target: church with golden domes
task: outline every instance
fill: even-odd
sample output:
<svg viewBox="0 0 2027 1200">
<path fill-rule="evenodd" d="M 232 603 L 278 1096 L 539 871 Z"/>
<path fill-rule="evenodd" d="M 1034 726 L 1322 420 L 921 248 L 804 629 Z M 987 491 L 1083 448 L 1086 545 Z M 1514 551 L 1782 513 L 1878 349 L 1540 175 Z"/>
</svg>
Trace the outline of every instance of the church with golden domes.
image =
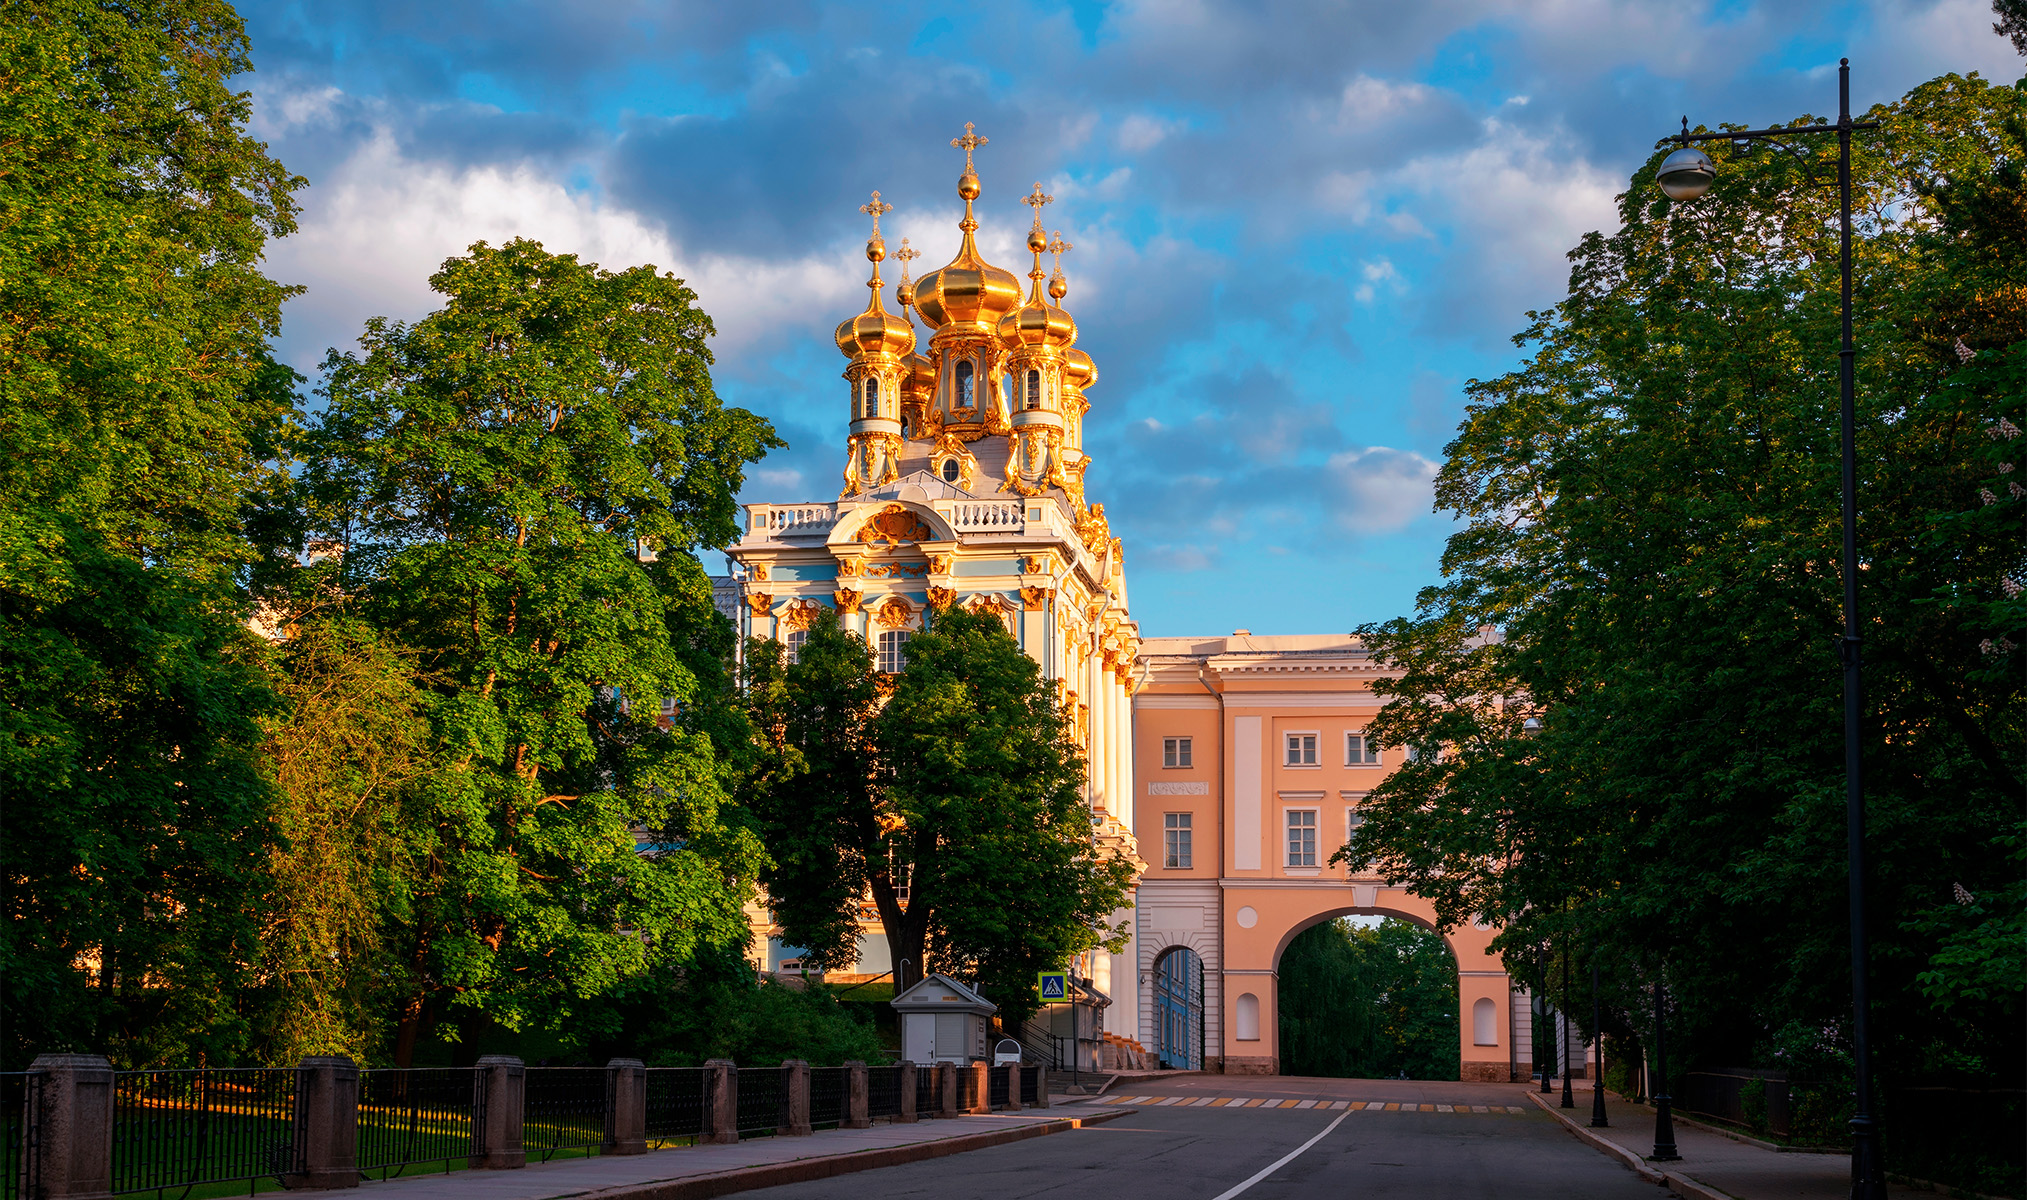
<svg viewBox="0 0 2027 1200">
<path fill-rule="evenodd" d="M 891 209 L 876 193 L 862 211 L 871 216 L 869 295 L 864 310 L 839 324 L 834 340 L 844 358 L 842 486 L 835 500 L 748 504 L 747 534 L 726 551 L 735 571 L 723 590 L 747 636 L 778 639 L 793 653 L 813 619 L 828 609 L 869 642 L 883 671 L 900 670 L 908 637 L 952 604 L 997 615 L 1054 686 L 1082 741 L 1096 839 L 1103 850 L 1145 868 L 1133 831 L 1131 701 L 1140 632 L 1129 611 L 1121 542 L 1110 533 L 1102 506 L 1086 500 L 1083 421 L 1098 373 L 1063 302 L 1069 291 L 1061 260 L 1071 244 L 1044 228 L 1041 184 L 1022 200 L 1033 209 L 1026 289 L 1013 272 L 984 261 L 975 239 L 981 185 L 973 153 L 987 142 L 968 125 L 952 146 L 963 151 L 961 242 L 951 262 L 909 280 L 915 252 L 903 238 L 891 310 L 881 269 L 890 255 L 879 222 Z M 1095 954 L 1072 968 L 1098 1003 L 1104 1028 L 1130 1039 L 1138 1029 L 1133 947 L 1118 955 Z M 858 973 L 872 976 L 892 969 L 878 923 L 868 904 Z M 761 967 L 777 970 L 795 954 L 773 937 Z M 755 910 L 756 933 L 768 932 L 765 913 Z"/>
</svg>

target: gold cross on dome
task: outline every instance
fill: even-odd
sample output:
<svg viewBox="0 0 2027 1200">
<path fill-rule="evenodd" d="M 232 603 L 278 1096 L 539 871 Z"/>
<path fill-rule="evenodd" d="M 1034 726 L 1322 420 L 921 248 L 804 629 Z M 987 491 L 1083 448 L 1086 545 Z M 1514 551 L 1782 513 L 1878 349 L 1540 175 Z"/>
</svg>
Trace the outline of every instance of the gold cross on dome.
<svg viewBox="0 0 2027 1200">
<path fill-rule="evenodd" d="M 988 138 L 974 134 L 974 123 L 969 122 L 965 123 L 965 133 L 962 137 L 951 140 L 950 146 L 963 149 L 966 155 L 966 173 L 974 173 L 972 154 L 976 147 L 988 144 Z"/>
<path fill-rule="evenodd" d="M 1041 184 L 1038 180 L 1034 185 L 1032 192 L 1022 199 L 1022 203 L 1029 205 L 1034 210 L 1034 227 L 1039 230 L 1042 226 L 1040 215 L 1043 206 L 1053 202 L 1053 197 L 1043 193 Z"/>
<path fill-rule="evenodd" d="M 1064 253 L 1073 249 L 1073 245 L 1064 239 L 1060 231 L 1053 231 L 1052 238 L 1045 248 L 1054 255 L 1056 272 L 1061 273 L 1061 258 Z"/>
<path fill-rule="evenodd" d="M 893 256 L 902 265 L 902 280 L 904 284 L 908 281 L 910 265 L 914 259 L 920 257 L 920 252 L 909 245 L 909 241 L 905 236 L 901 242 L 901 247 Z"/>
<path fill-rule="evenodd" d="M 873 227 L 872 232 L 874 237 L 878 238 L 880 234 L 879 222 L 882 215 L 893 210 L 893 206 L 882 202 L 879 191 L 875 190 L 871 194 L 871 199 L 868 204 L 860 206 L 858 211 L 868 214 L 872 217 Z"/>
</svg>

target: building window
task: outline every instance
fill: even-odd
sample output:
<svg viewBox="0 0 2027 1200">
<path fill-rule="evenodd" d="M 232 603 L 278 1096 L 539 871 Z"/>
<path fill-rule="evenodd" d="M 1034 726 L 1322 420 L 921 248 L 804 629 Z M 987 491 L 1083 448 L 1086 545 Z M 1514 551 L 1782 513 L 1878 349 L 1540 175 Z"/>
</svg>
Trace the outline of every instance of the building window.
<svg viewBox="0 0 2027 1200">
<path fill-rule="evenodd" d="M 1316 867 L 1316 810 L 1286 810 L 1287 846 L 1286 867 Z"/>
<path fill-rule="evenodd" d="M 941 464 L 940 473 L 942 479 L 948 483 L 957 483 L 962 473 L 962 466 L 956 458 L 945 458 Z"/>
<path fill-rule="evenodd" d="M 1037 370 L 1030 370 L 1026 375 L 1025 400 L 1025 407 L 1030 410 L 1039 409 L 1041 405 L 1041 373 Z"/>
<path fill-rule="evenodd" d="M 1310 766 L 1317 765 L 1317 735 L 1313 733 L 1297 734 L 1286 734 L 1286 747 L 1285 766 Z"/>
<path fill-rule="evenodd" d="M 1440 762 L 1442 758 L 1440 745 L 1435 743 L 1410 744 L 1407 748 L 1406 753 L 1407 761 L 1411 763 L 1433 763 Z"/>
<path fill-rule="evenodd" d="M 975 407 L 975 368 L 970 360 L 960 360 L 954 367 L 955 397 L 955 407 L 968 409 Z"/>
<path fill-rule="evenodd" d="M 1192 739 L 1188 737 L 1171 737 L 1163 739 L 1163 768 L 1192 768 Z"/>
<path fill-rule="evenodd" d="M 879 417 L 879 392 L 878 381 L 873 378 L 866 378 L 863 384 L 863 414 L 865 418 L 870 419 Z"/>
<path fill-rule="evenodd" d="M 1346 817 L 1346 842 L 1350 841 L 1352 837 L 1365 822 L 1365 818 L 1357 807 L 1347 809 Z"/>
<path fill-rule="evenodd" d="M 790 665 L 799 662 L 799 653 L 808 636 L 807 630 L 798 630 L 789 631 L 784 639 L 786 650 L 786 660 Z"/>
<path fill-rule="evenodd" d="M 905 645 L 910 633 L 904 629 L 880 632 L 877 644 L 878 669 L 883 673 L 898 674 L 905 668 L 907 661 Z"/>
<path fill-rule="evenodd" d="M 1346 744 L 1346 766 L 1377 765 L 1381 763 L 1381 750 L 1379 744 L 1364 736 L 1362 732 L 1347 733 Z"/>
<path fill-rule="evenodd" d="M 1164 867 L 1170 869 L 1189 869 L 1192 865 L 1192 813 L 1165 813 L 1164 818 Z"/>
</svg>

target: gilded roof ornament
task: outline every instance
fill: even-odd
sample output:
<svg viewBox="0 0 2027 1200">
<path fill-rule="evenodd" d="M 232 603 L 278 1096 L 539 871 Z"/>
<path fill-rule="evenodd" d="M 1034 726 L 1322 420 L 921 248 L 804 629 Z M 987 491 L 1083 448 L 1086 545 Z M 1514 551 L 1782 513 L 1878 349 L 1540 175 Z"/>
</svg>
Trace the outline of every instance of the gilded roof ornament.
<svg viewBox="0 0 2027 1200">
<path fill-rule="evenodd" d="M 878 191 L 873 191 L 869 202 L 857 210 L 872 217 L 873 227 L 866 249 L 866 256 L 873 265 L 872 275 L 867 284 L 870 294 L 866 308 L 857 316 L 838 325 L 834 338 L 840 352 L 851 358 L 870 353 L 906 355 L 914 349 L 915 331 L 904 315 L 897 317 L 884 311 L 881 294 L 883 286 L 879 265 L 888 253 L 879 228 L 880 216 L 892 211 L 892 206 L 883 202 Z"/>
<path fill-rule="evenodd" d="M 1074 246 L 1063 238 L 1059 229 L 1044 248 L 1054 255 L 1054 271 L 1050 278 L 1049 295 L 1059 303 L 1067 293 L 1067 282 L 1062 269 L 1062 255 Z"/>
<path fill-rule="evenodd" d="M 1021 303 L 1017 276 L 985 262 L 979 254 L 973 236 L 978 227 L 973 205 L 981 190 L 973 162 L 973 152 L 989 140 L 975 133 L 974 125 L 967 122 L 964 136 L 951 140 L 952 147 L 964 150 L 966 157 L 965 172 L 960 178 L 958 191 L 966 206 L 960 225 L 962 239 L 956 255 L 948 265 L 925 274 L 915 285 L 915 310 L 933 330 L 949 325 L 990 330 L 998 318 Z"/>
</svg>

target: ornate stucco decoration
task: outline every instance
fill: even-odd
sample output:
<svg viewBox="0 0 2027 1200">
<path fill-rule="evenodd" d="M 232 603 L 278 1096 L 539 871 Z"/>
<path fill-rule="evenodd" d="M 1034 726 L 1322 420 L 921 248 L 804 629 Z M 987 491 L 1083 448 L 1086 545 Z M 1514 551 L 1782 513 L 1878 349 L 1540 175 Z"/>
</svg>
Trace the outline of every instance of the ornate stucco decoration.
<svg viewBox="0 0 2027 1200">
<path fill-rule="evenodd" d="M 921 578 L 929 572 L 929 565 L 925 563 L 886 562 L 868 564 L 863 571 L 866 578 Z"/>
<path fill-rule="evenodd" d="M 963 607 L 968 611 L 978 614 L 995 616 L 1012 631 L 1014 608 L 1003 598 L 995 594 L 973 594 L 964 603 Z"/>
<path fill-rule="evenodd" d="M 929 557 L 929 569 L 932 574 L 941 575 L 947 575 L 951 572 L 952 556 L 948 554 L 934 554 Z"/>
<path fill-rule="evenodd" d="M 754 618 L 764 618 L 769 615 L 771 609 L 772 597 L 766 593 L 752 592 L 746 595 L 745 599 Z"/>
<path fill-rule="evenodd" d="M 1052 555 L 1044 553 L 1037 555 L 1029 555 L 1023 557 L 1023 573 L 1033 575 L 1050 575 L 1053 569 Z"/>
<path fill-rule="evenodd" d="M 1060 430 L 1044 427 L 1030 427 L 1020 431 L 1009 438 L 1009 458 L 1001 491 L 1012 491 L 1024 497 L 1040 495 L 1052 486 L 1067 489 L 1068 484 L 1062 453 L 1062 436 Z"/>
<path fill-rule="evenodd" d="M 832 592 L 837 611 L 841 614 L 856 614 L 859 610 L 862 593 L 856 590 L 841 588 Z"/>
<path fill-rule="evenodd" d="M 874 545 L 883 544 L 889 549 L 934 538 L 934 531 L 922 518 L 899 503 L 893 503 L 871 518 L 855 535 L 855 540 L 863 544 Z"/>
<path fill-rule="evenodd" d="M 866 564 L 862 558 L 856 555 L 838 558 L 838 574 L 840 578 L 856 578 L 862 575 Z"/>
<path fill-rule="evenodd" d="M 769 580 L 769 565 L 762 562 L 754 562 L 750 568 L 750 577 L 756 581 L 765 582 Z"/>
<path fill-rule="evenodd" d="M 844 486 L 838 496 L 843 499 L 898 480 L 902 443 L 899 435 L 882 432 L 852 434 L 848 441 L 848 461 L 843 473 Z"/>
<path fill-rule="evenodd" d="M 937 586 L 932 586 L 927 589 L 927 602 L 930 608 L 939 612 L 948 608 L 955 600 L 956 593 L 952 588 Z"/>
<path fill-rule="evenodd" d="M 1054 589 L 1043 586 L 1022 586 L 1020 593 L 1024 607 L 1028 611 L 1044 611 L 1054 595 Z"/>
<path fill-rule="evenodd" d="M 1104 515 L 1104 505 L 1100 503 L 1091 505 L 1087 512 L 1076 522 L 1076 531 L 1088 551 L 1095 556 L 1101 555 L 1109 539 L 1109 525 Z"/>
<path fill-rule="evenodd" d="M 790 630 L 806 629 L 825 611 L 824 607 L 815 601 L 807 598 L 801 598 L 790 604 L 783 612 L 780 619 L 785 627 Z"/>
<path fill-rule="evenodd" d="M 872 613 L 873 618 L 882 628 L 890 630 L 900 629 L 910 625 L 914 618 L 914 609 L 902 597 L 890 597 L 879 605 Z"/>
</svg>

